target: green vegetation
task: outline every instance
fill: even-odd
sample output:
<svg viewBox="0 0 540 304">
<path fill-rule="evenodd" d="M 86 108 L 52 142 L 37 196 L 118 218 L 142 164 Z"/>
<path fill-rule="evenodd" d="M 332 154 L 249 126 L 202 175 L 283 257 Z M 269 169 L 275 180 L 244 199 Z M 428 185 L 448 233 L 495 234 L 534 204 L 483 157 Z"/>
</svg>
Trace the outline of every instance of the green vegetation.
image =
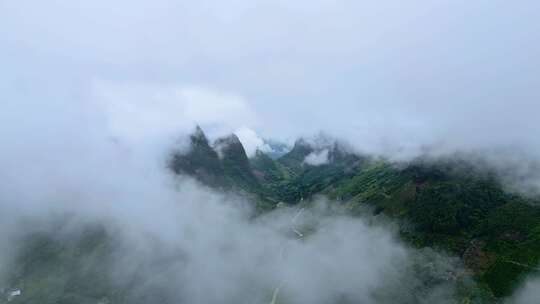
<svg viewBox="0 0 540 304">
<path fill-rule="evenodd" d="M 540 259 L 540 202 L 507 192 L 490 171 L 476 168 L 466 161 L 458 159 L 418 160 L 405 166 L 399 166 L 384 160 L 372 160 L 365 157 L 353 156 L 334 146 L 331 155 L 335 155 L 328 164 L 313 166 L 303 165 L 303 159 L 313 150 L 300 140 L 289 154 L 273 162 L 259 154 L 252 164 L 257 170 L 265 173 L 270 178 L 263 179 L 261 183 L 271 190 L 278 200 L 294 204 L 303 198 L 307 199 L 316 194 L 324 194 L 337 201 L 354 214 L 363 210 L 365 206 L 370 206 L 375 214 L 382 214 L 400 220 L 402 237 L 414 246 L 438 248 L 461 257 L 465 265 L 473 274 L 484 293 L 502 297 L 510 295 L 526 275 L 539 271 Z"/>
<path fill-rule="evenodd" d="M 205 184 L 214 187 L 229 187 L 230 183 L 226 179 L 224 169 L 217 153 L 210 145 L 207 138 L 201 128 L 197 127 L 196 131 L 190 136 L 190 145 L 189 150 L 185 153 L 175 153 L 171 159 L 170 166 L 173 171 L 178 174 L 186 174 L 196 178 Z"/>
<path fill-rule="evenodd" d="M 222 138 L 217 140 L 215 145 L 219 152 L 224 175 L 228 179 L 229 184 L 234 185 L 240 189 L 246 190 L 250 192 L 261 192 L 261 187 L 251 169 L 248 158 L 244 149 L 238 138 L 233 134 L 228 137 Z"/>
<path fill-rule="evenodd" d="M 458 158 L 431 160 L 418 160 L 407 165 L 395 165 L 388 161 L 371 159 L 352 154 L 336 144 L 326 147 L 329 151 L 329 162 L 318 166 L 311 166 L 304 163 L 304 158 L 316 149 L 303 140 L 298 140 L 290 152 L 275 160 L 260 151 L 246 164 L 244 149 L 235 149 L 236 158 L 231 156 L 234 170 L 229 170 L 226 176 L 238 176 L 233 181 L 241 188 L 258 194 L 266 203 L 282 201 L 292 205 L 317 194 L 324 194 L 339 202 L 354 214 L 370 205 L 376 214 L 383 214 L 398 219 L 402 227 L 402 237 L 416 247 L 432 247 L 441 249 L 462 257 L 465 264 L 474 274 L 478 281 L 491 293 L 499 297 L 508 296 L 524 276 L 538 270 L 540 262 L 540 203 L 505 191 L 491 172 L 479 169 L 471 164 Z M 254 179 L 261 186 L 256 187 L 245 181 Z"/>
<path fill-rule="evenodd" d="M 326 187 L 322 192 L 335 199 L 339 200 L 354 213 L 365 205 L 372 206 L 375 213 L 383 213 L 391 217 L 399 219 L 402 224 L 402 237 L 415 246 L 440 248 L 463 258 L 465 264 L 475 275 L 479 282 L 484 283 L 488 291 L 499 297 L 508 296 L 526 275 L 539 270 L 540 258 L 540 209 L 538 202 L 504 191 L 502 186 L 490 175 L 477 172 L 471 167 L 468 171 L 466 163 L 459 163 L 459 170 L 448 170 L 447 164 L 414 163 L 402 169 L 381 160 L 358 168 L 353 176 L 338 179 L 336 183 Z M 318 181 L 324 181 L 327 177 L 322 175 Z"/>
<path fill-rule="evenodd" d="M 382 214 L 398 221 L 402 238 L 415 247 L 440 249 L 462 258 L 463 262 L 478 284 L 473 289 L 465 288 L 461 291 L 464 303 L 483 303 L 492 303 L 492 296 L 500 298 L 510 295 L 526 276 L 539 271 L 540 259 L 540 205 L 538 201 L 507 192 L 490 172 L 477 169 L 468 162 L 457 159 L 421 160 L 398 166 L 388 161 L 351 154 L 337 144 L 326 147 L 329 151 L 329 162 L 318 166 L 304 164 L 305 157 L 316 150 L 303 140 L 298 141 L 290 152 L 275 160 L 259 150 L 250 160 L 236 136 L 219 139 L 212 147 L 201 129 L 197 128 L 191 139 L 191 146 L 187 153 L 175 153 L 170 165 L 174 172 L 193 176 L 206 185 L 229 191 L 239 191 L 257 200 L 260 213 L 273 208 L 280 202 L 296 204 L 303 200 L 305 205 L 313 195 L 324 194 L 354 214 L 364 212 L 367 206 L 375 215 Z M 78 241 L 67 241 L 36 233 L 25 240 L 9 279 L 13 287 L 24 288 L 25 293 L 10 303 L 95 303 L 108 296 L 114 295 L 116 302 L 121 303 L 130 287 L 111 289 L 114 285 L 106 274 L 112 245 L 103 229 L 94 228 L 84 232 Z M 101 265 L 98 269 L 87 265 Z"/>
</svg>

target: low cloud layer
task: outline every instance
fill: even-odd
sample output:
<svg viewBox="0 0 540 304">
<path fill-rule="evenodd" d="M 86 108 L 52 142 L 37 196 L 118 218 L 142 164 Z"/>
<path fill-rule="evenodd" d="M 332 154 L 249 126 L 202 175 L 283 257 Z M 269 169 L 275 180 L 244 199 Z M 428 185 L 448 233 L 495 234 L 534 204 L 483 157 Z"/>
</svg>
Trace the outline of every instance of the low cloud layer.
<svg viewBox="0 0 540 304">
<path fill-rule="evenodd" d="M 77 237 L 77 232 L 86 224 L 102 224 L 115 245 L 110 255 L 110 268 L 105 270 L 118 290 L 125 290 L 127 281 L 135 284 L 128 296 L 139 301 L 157 292 L 164 303 L 269 303 L 277 296 L 279 301 L 295 303 L 326 303 L 334 301 L 360 301 L 368 303 L 395 303 L 396 296 L 406 303 L 434 299 L 441 303 L 452 299 L 456 289 L 454 277 L 463 275 L 456 260 L 437 253 L 413 250 L 399 242 L 389 227 L 360 218 L 354 219 L 315 202 L 313 208 L 304 210 L 283 208 L 262 216 L 254 217 L 253 203 L 234 195 L 214 192 L 185 177 L 174 177 L 165 166 L 168 153 L 184 142 L 167 136 L 135 141 L 118 136 L 111 138 L 117 116 L 98 106 L 73 108 L 67 116 L 37 104 L 34 108 L 21 107 L 18 114 L 42 118 L 43 128 L 36 128 L 21 121 L 3 121 L 3 126 L 10 129 L 12 136 L 2 139 L 10 142 L 1 158 L 0 213 L 2 247 L 0 276 L 5 284 L 19 249 L 26 245 L 21 241 L 33 233 L 52 233 L 64 224 L 63 232 L 54 234 L 54 238 Z M 92 128 L 86 128 L 73 117 L 86 117 Z M 23 295 L 29 291 L 23 286 L 4 286 L 8 288 L 21 288 Z M 35 225 L 24 225 L 30 219 Z M 104 269 L 96 264 L 92 269 Z"/>
<path fill-rule="evenodd" d="M 376 303 L 396 303 L 396 298 L 405 303 L 452 303 L 462 283 L 471 284 L 457 259 L 436 252 L 412 249 L 398 241 L 391 227 L 370 217 L 351 219 L 338 211 L 319 206 L 305 211 L 285 208 L 255 218 L 252 202 L 230 194 L 217 193 L 183 177 L 173 177 L 166 167 L 166 160 L 173 148 L 182 148 L 186 143 L 184 134 L 193 129 L 180 129 L 177 136 L 171 136 L 168 127 L 149 136 L 144 132 L 133 141 L 132 133 L 117 133 L 118 116 L 100 103 L 89 102 L 66 108 L 63 104 L 9 103 L 11 116 L 2 121 L 4 149 L 1 157 L 0 188 L 1 262 L 0 279 L 5 278 L 24 236 L 37 231 L 48 231 L 47 225 L 24 225 L 24 219 L 33 219 L 37 223 L 66 217 L 76 219 L 67 228 L 67 235 L 77 235 L 69 231 L 80 224 L 99 223 L 103 225 L 117 245 L 112 254 L 110 273 L 116 288 L 127 288 L 123 283 L 134 277 L 137 293 L 127 296 L 142 299 L 158 291 L 166 303 L 271 303 L 273 296 L 290 303 L 327 303 L 333 301 Z M 529 286 L 535 286 L 533 280 L 516 298 L 517 303 L 525 303 L 534 293 Z"/>
<path fill-rule="evenodd" d="M 329 156 L 329 152 L 328 149 L 324 149 L 320 151 L 316 151 L 312 152 L 305 157 L 304 162 L 305 163 L 309 165 L 316 166 L 322 165 L 328 163 L 329 159 L 328 154 Z"/>
<path fill-rule="evenodd" d="M 531 278 L 527 281 L 526 281 L 524 285 L 521 289 L 517 291 L 513 297 L 509 302 L 512 304 L 532 304 L 537 303 L 540 298 L 540 279 L 536 277 L 537 278 Z"/>
</svg>

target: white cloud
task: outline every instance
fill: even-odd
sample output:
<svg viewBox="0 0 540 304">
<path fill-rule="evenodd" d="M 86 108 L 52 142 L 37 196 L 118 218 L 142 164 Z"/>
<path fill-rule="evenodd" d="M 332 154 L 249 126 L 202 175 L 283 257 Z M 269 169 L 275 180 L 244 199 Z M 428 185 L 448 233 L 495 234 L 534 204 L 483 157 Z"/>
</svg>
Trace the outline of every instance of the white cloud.
<svg viewBox="0 0 540 304">
<path fill-rule="evenodd" d="M 509 302 L 509 304 L 535 304 L 539 302 L 540 296 L 540 278 L 529 278 L 521 288 L 522 289 L 518 290 Z"/>
<path fill-rule="evenodd" d="M 202 87 L 191 86 L 136 83 L 110 83 L 98 82 L 94 87 L 94 97 L 98 104 L 105 109 L 111 130 L 118 136 L 134 140 L 147 137 L 180 134 L 180 132 L 192 129 L 195 124 L 199 124 L 212 136 L 223 135 L 232 131 L 242 125 L 257 125 L 258 116 L 245 99 L 236 95 Z"/>
<path fill-rule="evenodd" d="M 164 165 L 171 147 L 150 141 L 109 140 L 109 129 L 102 126 L 102 118 L 110 116 L 109 109 L 77 103 L 57 106 L 34 101 L 29 103 L 11 103 L 10 119 L 0 119 L 0 129 L 3 152 L 0 156 L 0 206 L 1 240 L 14 240 L 0 243 L 0 273 L 0 285 L 9 272 L 11 254 L 20 247 L 12 244 L 27 244 L 16 240 L 38 230 L 41 236 L 48 231 L 46 225 L 27 225 L 30 218 L 36 223 L 48 223 L 60 216 L 60 222 L 74 223 L 61 231 L 80 228 L 81 223 L 102 223 L 114 239 L 110 274 L 120 286 L 129 286 L 125 293 L 136 298 L 160 290 L 169 291 L 160 295 L 168 303 L 269 303 L 275 287 L 282 286 L 279 298 L 302 304 L 332 303 L 340 299 L 350 299 L 356 302 L 376 303 L 395 303 L 395 296 L 409 304 L 416 297 L 410 292 L 422 284 L 413 264 L 420 253 L 399 243 L 388 228 L 327 210 L 311 209 L 296 217 L 296 210 L 287 208 L 255 217 L 252 203 L 241 198 L 212 191 L 188 179 L 173 177 Z M 133 128 L 126 134 L 130 137 L 150 136 L 145 129 Z M 293 229 L 305 231 L 305 239 L 299 240 Z M 86 269 L 94 269 L 88 260 L 82 259 Z M 129 109 L 128 113 L 143 115 L 144 111 Z M 151 114 L 149 120 L 141 120 L 151 126 L 154 122 Z M 73 216 L 72 221 L 65 221 L 68 215 Z M 23 118 L 34 118 L 31 123 Z"/>
<path fill-rule="evenodd" d="M 322 165 L 328 163 L 329 161 L 329 151 L 328 149 L 324 149 L 320 151 L 314 151 L 305 157 L 304 162 L 305 163 L 309 165 L 316 166 Z"/>
<path fill-rule="evenodd" d="M 241 127 L 234 132 L 238 137 L 245 149 L 247 156 L 250 157 L 254 156 L 257 149 L 263 152 L 271 152 L 272 148 L 253 130 L 247 127 Z"/>
</svg>

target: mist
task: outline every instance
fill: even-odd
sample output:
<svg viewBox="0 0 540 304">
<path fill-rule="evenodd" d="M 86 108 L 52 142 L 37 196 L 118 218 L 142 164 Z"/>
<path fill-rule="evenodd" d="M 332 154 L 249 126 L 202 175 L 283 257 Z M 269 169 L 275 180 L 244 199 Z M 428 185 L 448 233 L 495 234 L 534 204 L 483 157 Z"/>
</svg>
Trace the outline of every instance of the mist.
<svg viewBox="0 0 540 304">
<path fill-rule="evenodd" d="M 110 94 L 131 94 L 128 103 L 151 102 L 164 96 L 170 101 L 184 98 L 193 87 L 236 97 L 259 118 L 243 115 L 223 117 L 218 124 L 234 129 L 247 126 L 266 136 L 284 138 L 324 131 L 349 139 L 361 148 L 382 153 L 416 153 L 425 146 L 436 146 L 442 150 L 504 148 L 510 146 L 538 154 L 540 145 L 535 135 L 540 130 L 535 118 L 538 112 L 538 76 L 540 67 L 534 59 L 539 50 L 539 4 L 534 1 L 525 1 L 518 5 L 504 1 L 440 1 L 436 3 L 390 1 L 383 3 L 372 1 L 301 1 L 293 3 L 285 1 L 237 1 L 229 5 L 214 1 L 195 2 L 160 0 L 150 6 L 143 1 L 117 1 L 113 4 L 102 1 L 83 3 L 24 1 L 2 1 L 0 13 L 4 89 L 4 98 L 22 93 L 44 98 L 43 90 L 57 96 L 61 91 L 88 96 L 94 82 L 108 84 Z M 206 98 L 215 105 L 231 98 L 216 98 Z M 216 122 L 206 120 L 199 123 L 212 125 Z M 176 118 L 165 116 L 162 123 Z"/>
<path fill-rule="evenodd" d="M 0 212 L 2 254 L 0 258 L 0 277 L 4 284 L 26 239 L 37 233 L 49 235 L 66 243 L 77 242 L 90 227 L 102 227 L 110 242 L 111 250 L 106 259 L 93 262 L 91 268 L 104 269 L 112 283 L 119 290 L 133 290 L 126 297 L 134 303 L 151 303 L 157 299 L 164 303 L 268 303 L 274 298 L 286 303 L 325 303 L 339 301 L 361 301 L 367 303 L 394 303 L 397 296 L 405 303 L 433 300 L 442 303 L 453 300 L 459 282 L 467 280 L 458 260 L 437 252 L 416 250 L 400 243 L 390 223 L 370 217 L 353 219 L 320 198 L 310 204 L 310 208 L 279 208 L 265 215 L 256 215 L 253 202 L 233 193 L 220 193 L 199 184 L 188 177 L 176 176 L 167 168 L 167 160 L 173 150 L 186 149 L 186 130 L 178 129 L 178 136 L 170 136 L 167 127 L 159 135 L 132 137 L 111 136 L 117 118 L 97 103 L 66 108 L 35 104 L 13 106 L 12 119 L 2 121 L 4 148 L 1 159 Z M 25 293 L 25 286 L 2 286 L 20 288 Z"/>
<path fill-rule="evenodd" d="M 250 154 L 257 146 L 265 150 L 264 142 L 245 129 L 250 129 L 262 137 L 292 143 L 298 136 L 309 136 L 322 130 L 332 136 L 345 139 L 360 151 L 406 161 L 424 154 L 445 155 L 457 152 L 476 153 L 493 160 L 491 165 L 519 169 L 509 184 L 527 184 L 523 192 L 537 193 L 540 184 L 534 173 L 540 154 L 538 112 L 540 66 L 535 59 L 540 50 L 539 4 L 534 0 L 517 4 L 500 1 L 385 2 L 369 1 L 238 1 L 228 5 L 215 1 L 200 2 L 160 0 L 150 5 L 142 1 L 94 1 L 90 3 L 47 2 L 25 0 L 0 2 L 0 63 L 4 67 L 0 75 L 3 101 L 69 104 L 83 100 L 98 101 L 109 106 L 108 111 L 132 122 L 118 122 L 114 133 L 135 138 L 144 133 L 153 134 L 156 123 L 173 131 L 180 125 L 197 122 L 213 137 L 236 131 L 242 134 Z"/>
<path fill-rule="evenodd" d="M 405 163 L 420 156 L 441 157 L 458 154 L 479 165 L 495 169 L 506 186 L 521 193 L 538 195 L 540 187 L 539 62 L 535 59 L 540 51 L 540 4 L 536 1 L 523 1 L 518 4 L 505 1 L 384 1 L 213 1 L 114 1 L 71 2 L 65 1 L 0 1 L 0 174 L 1 278 L 17 253 L 16 243 L 36 230 L 52 231 L 49 222 L 66 216 L 82 223 L 100 223 L 117 243 L 111 275 L 119 285 L 135 272 L 131 265 L 152 265 L 158 257 L 181 256 L 167 271 L 155 279 L 166 287 L 167 300 L 190 303 L 269 302 L 279 285 L 279 296 L 296 303 L 320 303 L 335 299 L 381 303 L 391 301 L 379 292 L 393 290 L 407 303 L 423 283 L 411 264 L 434 255 L 444 263 L 436 268 L 437 277 L 456 261 L 442 253 L 421 253 L 399 242 L 389 225 L 373 223 L 371 218 L 351 219 L 337 211 L 307 210 L 299 219 L 298 230 L 312 211 L 320 220 L 304 225 L 317 227 L 300 240 L 290 224 L 300 210 L 285 208 L 257 218 L 249 200 L 229 193 L 218 193 L 184 177 L 174 176 L 165 168 L 170 151 L 187 149 L 186 134 L 199 123 L 212 139 L 235 131 L 251 156 L 257 148 L 268 152 L 267 138 L 292 144 L 296 138 L 321 132 L 348 142 L 354 151 Z M 420 298 L 437 302 L 451 301 L 456 286 L 451 282 L 427 290 Z M 537 283 L 533 278 L 516 297 L 517 303 L 529 303 Z M 305 161 L 318 165 L 326 162 L 322 153 Z M 44 224 L 30 227 L 23 225 L 29 217 Z M 149 266 L 148 277 L 157 271 Z M 155 244 L 157 255 L 147 244 Z"/>
<path fill-rule="evenodd" d="M 532 277 L 534 278 L 529 278 L 521 288 L 520 290 L 516 291 L 514 297 L 508 302 L 519 304 L 532 304 L 537 302 L 540 297 L 539 291 L 540 285 L 540 280 L 536 277 Z"/>
</svg>

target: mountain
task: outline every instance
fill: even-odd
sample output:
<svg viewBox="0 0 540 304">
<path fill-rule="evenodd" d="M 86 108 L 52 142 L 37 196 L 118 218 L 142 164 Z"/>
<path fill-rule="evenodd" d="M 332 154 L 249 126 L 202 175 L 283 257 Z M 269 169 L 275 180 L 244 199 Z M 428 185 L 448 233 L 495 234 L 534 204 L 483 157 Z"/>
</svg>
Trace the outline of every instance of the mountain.
<svg viewBox="0 0 540 304">
<path fill-rule="evenodd" d="M 375 162 L 364 168 L 349 178 L 344 179 L 321 192 L 341 201 L 347 209 L 354 213 L 364 205 L 372 206 L 376 214 L 383 213 L 404 223 L 401 230 L 402 236 L 412 244 L 419 247 L 437 247 L 461 256 L 468 269 L 496 296 L 501 297 L 509 295 L 527 274 L 538 270 L 534 267 L 540 263 L 540 208 L 538 202 L 513 193 L 508 193 L 492 174 L 481 172 L 465 161 L 447 160 L 439 160 L 434 163 L 417 161 L 401 168 L 383 161 Z"/>
<path fill-rule="evenodd" d="M 256 150 L 255 156 L 250 160 L 251 167 L 253 171 L 259 180 L 263 183 L 269 183 L 280 180 L 284 175 L 284 173 L 278 164 L 270 156 L 259 150 Z"/>
<path fill-rule="evenodd" d="M 254 167 L 265 176 L 272 177 L 264 179 L 263 183 L 278 200 L 290 203 L 295 203 L 301 200 L 319 192 L 335 182 L 352 174 L 367 161 L 367 157 L 348 152 L 348 148 L 336 142 L 327 143 L 326 145 L 318 145 L 315 147 L 303 139 L 297 140 L 291 151 L 273 162 L 268 157 L 264 159 L 264 153 L 259 152 L 252 162 Z M 306 158 L 315 153 L 321 153 L 323 151 L 328 160 L 318 165 L 313 165 L 306 163 Z"/>
<path fill-rule="evenodd" d="M 277 159 L 278 162 L 287 168 L 288 168 L 294 173 L 299 173 L 302 169 L 303 163 L 305 159 L 308 155 L 314 151 L 314 149 L 307 141 L 303 139 L 298 139 L 295 143 L 291 151 L 281 157 Z"/>
<path fill-rule="evenodd" d="M 288 153 L 276 159 L 259 150 L 249 159 L 238 137 L 231 135 L 210 142 L 201 128 L 197 127 L 189 138 L 189 147 L 185 150 L 173 151 L 169 165 L 173 173 L 192 176 L 207 186 L 247 196 L 256 203 L 260 213 L 285 204 L 307 206 L 315 195 L 325 195 L 338 207 L 347 211 L 350 216 L 370 214 L 375 217 L 393 220 L 403 241 L 414 247 L 422 249 L 433 248 L 459 257 L 480 290 L 463 289 L 458 303 L 501 303 L 505 297 L 513 293 L 528 275 L 540 274 L 538 267 L 540 263 L 540 201 L 508 191 L 500 182 L 496 174 L 488 169 L 482 169 L 463 157 L 434 158 L 422 157 L 406 163 L 397 163 L 356 153 L 344 144 L 334 140 L 315 142 L 299 139 Z M 18 245 L 19 250 L 12 263 L 5 266 L 9 269 L 5 278 L 0 278 L 0 287 L 21 288 L 24 296 L 10 298 L 11 289 L 0 288 L 0 303 L 46 304 L 51 303 L 167 303 L 167 297 L 176 294 L 178 290 L 170 290 L 153 277 L 148 277 L 148 265 L 140 265 L 127 282 L 115 280 L 109 274 L 110 265 L 119 258 L 112 254 L 123 244 L 114 238 L 113 233 L 101 226 L 86 225 L 68 238 L 63 233 L 64 226 L 74 224 L 62 218 L 49 235 L 39 230 L 21 240 Z M 190 257 L 180 256 L 159 256 L 150 264 L 156 274 L 166 273 L 172 263 L 183 263 Z M 325 161 L 315 165 L 305 161 L 309 156 L 324 153 Z M 148 244 L 149 248 L 159 248 L 160 243 Z"/>
<path fill-rule="evenodd" d="M 365 159 L 347 151 L 342 145 L 325 139 L 324 144 L 319 143 L 317 147 L 313 147 L 309 142 L 303 139 L 297 140 L 290 151 L 276 160 L 258 149 L 255 156 L 249 160 L 239 138 L 233 134 L 217 139 L 212 146 L 201 128 L 197 127 L 190 137 L 190 145 L 187 151 L 177 151 L 173 154 L 170 165 L 171 169 L 176 173 L 192 176 L 208 186 L 224 189 L 242 191 L 259 197 L 266 201 L 294 203 L 323 189 L 334 182 L 351 174 Z M 328 163 L 315 166 L 305 163 L 306 158 L 312 153 L 323 151 L 327 152 Z"/>
<path fill-rule="evenodd" d="M 180 152 L 175 152 L 172 157 L 170 164 L 170 168 L 177 174 L 186 174 L 194 177 L 205 184 L 214 187 L 227 187 L 229 184 L 225 177 L 225 172 L 217 152 L 211 147 L 205 134 L 201 128 L 197 126 L 193 134 L 190 135 L 188 151 L 184 153 Z"/>
<path fill-rule="evenodd" d="M 266 146 L 267 144 L 270 149 L 266 153 L 269 157 L 273 159 L 277 159 L 286 154 L 290 151 L 290 147 L 286 144 L 275 140 L 269 139 L 264 139 L 264 143 Z"/>
<path fill-rule="evenodd" d="M 213 187 L 227 189 L 245 190 L 249 192 L 261 192 L 261 186 L 252 171 L 249 160 L 243 146 L 236 135 L 232 134 L 226 137 L 218 138 L 211 147 L 210 143 L 203 130 L 198 125 L 196 129 L 190 136 L 189 146 L 187 151 L 175 151 L 172 155 L 169 166 L 175 173 L 188 175 L 194 177 L 204 184 Z"/>
<path fill-rule="evenodd" d="M 229 135 L 229 136 L 217 139 L 214 146 L 220 158 L 224 174 L 230 181 L 234 185 L 241 189 L 244 189 L 253 192 L 260 191 L 261 187 L 257 179 L 253 173 L 247 156 L 243 146 L 237 136 L 233 134 Z"/>
<path fill-rule="evenodd" d="M 513 292 L 527 274 L 538 272 L 536 265 L 540 264 L 540 203 L 535 200 L 507 191 L 491 171 L 477 167 L 469 161 L 459 158 L 430 159 L 422 157 L 407 163 L 396 164 L 383 159 L 374 159 L 354 153 L 336 141 L 314 144 L 302 139 L 297 140 L 291 150 L 275 160 L 259 150 L 248 164 L 237 139 L 230 138 L 235 163 L 234 170 L 227 170 L 226 175 L 236 176 L 236 183 L 248 191 L 259 189 L 270 201 L 296 204 L 318 194 L 323 194 L 335 200 L 352 214 L 365 212 L 365 207 L 370 207 L 374 215 L 383 215 L 395 219 L 399 223 L 402 238 L 414 246 L 438 248 L 461 257 L 467 268 L 485 289 L 497 297 L 504 297 Z M 305 162 L 308 155 L 326 150 L 327 161 L 318 165 L 311 165 Z M 260 188 L 254 187 L 253 176 Z"/>
</svg>

